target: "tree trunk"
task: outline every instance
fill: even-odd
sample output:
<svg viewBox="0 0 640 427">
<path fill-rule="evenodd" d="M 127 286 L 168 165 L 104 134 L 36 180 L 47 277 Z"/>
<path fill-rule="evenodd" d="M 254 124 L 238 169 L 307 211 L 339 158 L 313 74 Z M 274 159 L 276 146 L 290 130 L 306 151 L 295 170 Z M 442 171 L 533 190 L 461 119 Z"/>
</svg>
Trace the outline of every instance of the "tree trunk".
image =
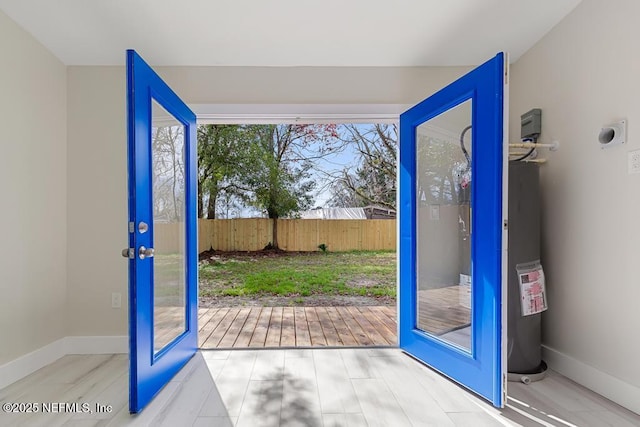
<svg viewBox="0 0 640 427">
<path fill-rule="evenodd" d="M 272 244 L 274 249 L 279 249 L 278 240 L 278 232 L 277 228 L 278 220 L 277 218 L 273 218 L 273 233 L 272 238 L 273 236 L 273 240 Z"/>
<path fill-rule="evenodd" d="M 198 199 L 197 201 L 198 205 L 197 210 L 198 208 L 198 218 L 204 218 L 204 211 L 203 196 L 202 185 L 199 181 L 198 186 Z"/>
<path fill-rule="evenodd" d="M 272 239 L 271 244 L 273 249 L 279 249 L 278 240 L 277 220 L 279 216 L 276 210 L 271 208 L 267 208 L 267 212 L 268 218 L 272 219 L 273 223 L 272 230 Z"/>
<path fill-rule="evenodd" d="M 210 192 L 207 209 L 207 218 L 210 219 L 215 219 L 216 217 L 216 206 L 217 194 L 211 194 Z"/>
</svg>

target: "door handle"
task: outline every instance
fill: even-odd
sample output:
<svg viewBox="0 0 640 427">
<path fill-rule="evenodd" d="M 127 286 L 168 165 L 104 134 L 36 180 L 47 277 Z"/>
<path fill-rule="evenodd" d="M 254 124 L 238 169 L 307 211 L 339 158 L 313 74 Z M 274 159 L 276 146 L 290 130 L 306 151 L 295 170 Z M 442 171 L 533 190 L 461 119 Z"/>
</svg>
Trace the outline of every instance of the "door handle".
<svg viewBox="0 0 640 427">
<path fill-rule="evenodd" d="M 133 248 L 124 248 L 121 253 L 122 256 L 126 258 L 132 259 L 135 257 Z"/>
<path fill-rule="evenodd" d="M 154 248 L 147 248 L 144 246 L 140 246 L 138 253 L 140 259 L 150 258 L 154 257 L 154 252 L 155 252 Z"/>
</svg>

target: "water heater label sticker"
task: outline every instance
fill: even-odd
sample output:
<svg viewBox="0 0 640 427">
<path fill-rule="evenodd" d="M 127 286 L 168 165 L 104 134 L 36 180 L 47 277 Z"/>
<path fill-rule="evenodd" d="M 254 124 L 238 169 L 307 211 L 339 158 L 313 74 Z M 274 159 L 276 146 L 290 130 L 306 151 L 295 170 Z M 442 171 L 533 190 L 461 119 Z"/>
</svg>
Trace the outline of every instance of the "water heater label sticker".
<svg viewBox="0 0 640 427">
<path fill-rule="evenodd" d="M 521 264 L 517 264 L 516 267 L 519 282 L 521 306 L 523 316 L 527 316 L 539 313 L 547 309 L 547 303 L 545 287 L 545 278 L 543 270 L 539 260 L 533 262 Z"/>
</svg>

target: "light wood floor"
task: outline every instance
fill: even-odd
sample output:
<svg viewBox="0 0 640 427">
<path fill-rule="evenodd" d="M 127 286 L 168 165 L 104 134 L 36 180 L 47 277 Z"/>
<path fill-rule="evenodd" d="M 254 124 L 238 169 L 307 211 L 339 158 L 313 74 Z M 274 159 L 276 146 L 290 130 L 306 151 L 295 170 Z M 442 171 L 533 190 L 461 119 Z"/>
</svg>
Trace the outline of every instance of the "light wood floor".
<svg viewBox="0 0 640 427">
<path fill-rule="evenodd" d="M 598 426 L 630 427 L 640 425 L 640 417 L 553 372 L 545 380 L 527 385 L 509 382 L 508 406 L 502 410 L 496 409 L 396 349 L 334 349 L 214 350 L 198 352 L 183 370 L 167 385 L 140 415 L 128 415 L 127 355 L 69 355 L 0 391 L 0 402 L 28 403 L 33 402 L 87 403 L 94 413 L 9 414 L 0 412 L 1 426 L 205 426 L 378 426 L 391 427 L 414 426 L 452 426 L 473 427 L 496 426 Z M 113 406 L 111 412 L 95 413 L 96 404 Z"/>
<path fill-rule="evenodd" d="M 395 346 L 397 342 L 396 306 L 354 306 L 352 307 L 247 307 L 199 309 L 199 344 L 202 349 L 229 348 L 267 348 L 288 347 Z"/>
</svg>

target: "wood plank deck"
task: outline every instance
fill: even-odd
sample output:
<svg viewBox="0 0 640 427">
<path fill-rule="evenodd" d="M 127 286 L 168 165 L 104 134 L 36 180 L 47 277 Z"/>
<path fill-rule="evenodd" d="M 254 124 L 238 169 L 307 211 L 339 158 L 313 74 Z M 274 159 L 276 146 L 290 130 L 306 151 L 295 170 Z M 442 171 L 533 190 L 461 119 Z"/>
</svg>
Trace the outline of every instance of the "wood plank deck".
<svg viewBox="0 0 640 427">
<path fill-rule="evenodd" d="M 470 325 L 471 321 L 471 310 L 460 303 L 460 293 L 464 291 L 464 287 L 458 286 L 449 286 L 440 288 L 419 291 L 418 316 L 418 327 L 422 330 L 438 336 Z"/>
<path fill-rule="evenodd" d="M 397 319 L 395 306 L 339 306 L 335 307 L 245 307 L 199 308 L 199 346 L 203 349 L 306 347 L 397 346 Z M 471 311 L 460 303 L 460 286 L 451 286 L 435 289 L 419 291 L 419 305 L 418 328 L 437 336 L 470 325 Z M 160 333 L 157 338 L 160 348 L 178 335 L 184 328 L 184 316 L 181 307 L 158 307 L 155 314 Z"/>
<path fill-rule="evenodd" d="M 397 322 L 395 306 L 363 306 L 359 307 L 244 307 L 222 308 L 199 308 L 199 346 L 203 349 L 237 348 L 314 347 L 369 346 L 397 346 Z"/>
</svg>

